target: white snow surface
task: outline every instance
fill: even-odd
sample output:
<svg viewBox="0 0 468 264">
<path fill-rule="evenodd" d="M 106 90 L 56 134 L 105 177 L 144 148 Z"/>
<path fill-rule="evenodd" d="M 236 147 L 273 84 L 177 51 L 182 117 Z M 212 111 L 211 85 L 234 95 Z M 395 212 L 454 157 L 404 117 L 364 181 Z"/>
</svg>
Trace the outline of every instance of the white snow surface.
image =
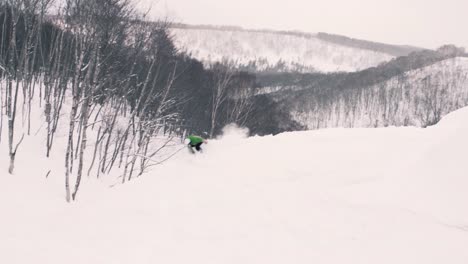
<svg viewBox="0 0 468 264">
<path fill-rule="evenodd" d="M 228 61 L 232 62 L 236 65 L 247 65 L 254 62 L 259 70 L 264 70 L 275 66 L 279 63 L 283 63 L 287 70 L 295 70 L 303 68 L 312 68 L 317 71 L 324 72 L 353 72 L 376 66 L 395 57 L 385 53 L 339 45 L 322 40 L 312 35 L 308 36 L 300 36 L 269 32 L 258 32 L 242 30 L 182 28 L 171 28 L 171 32 L 174 36 L 174 42 L 179 49 L 188 53 L 208 65 L 215 62 Z"/>
<path fill-rule="evenodd" d="M 27 138 L 18 152 L 16 175 L 7 174 L 5 135 L 1 142 L 0 175 L 0 263 L 69 263 L 130 263 L 134 264 L 155 263 L 217 263 L 325 263 L 396 264 L 435 263 L 468 264 L 468 165 L 466 161 L 468 146 L 468 108 L 464 108 L 444 118 L 438 125 L 428 128 L 332 129 L 307 132 L 294 132 L 271 136 L 246 138 L 243 131 L 232 129 L 222 137 L 206 144 L 203 154 L 191 155 L 185 150 L 151 172 L 131 182 L 111 188 L 103 181 L 85 179 L 77 202 L 68 205 L 64 199 L 63 176 L 54 174 L 45 179 L 46 165 L 58 169 L 63 167 L 63 156 L 58 155 L 47 161 L 43 158 L 42 142 L 33 136 Z"/>
</svg>

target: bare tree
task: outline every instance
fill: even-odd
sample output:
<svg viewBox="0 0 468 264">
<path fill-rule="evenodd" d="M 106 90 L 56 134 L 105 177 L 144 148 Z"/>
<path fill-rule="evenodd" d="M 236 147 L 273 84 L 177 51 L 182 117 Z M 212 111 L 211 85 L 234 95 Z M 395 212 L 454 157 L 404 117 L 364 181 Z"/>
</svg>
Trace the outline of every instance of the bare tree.
<svg viewBox="0 0 468 264">
<path fill-rule="evenodd" d="M 28 112 L 28 133 L 30 128 L 30 102 L 33 94 L 32 90 L 34 86 L 32 84 L 33 81 L 32 74 L 37 53 L 40 28 L 45 11 L 50 1 L 44 1 L 34 0 L 30 1 L 18 0 L 11 0 L 1 4 L 3 12 L 1 12 L 4 17 L 2 28 L 1 50 L 2 64 L 6 62 L 5 67 L 2 67 L 7 79 L 5 99 L 6 114 L 8 118 L 8 134 L 10 163 L 9 168 L 9 173 L 13 173 L 14 169 L 15 160 L 18 149 L 24 138 L 24 134 L 18 142 L 14 143 L 15 135 L 15 124 L 18 113 L 18 102 L 20 94 L 20 86 L 23 94 L 23 118 Z M 26 105 L 29 110 L 25 110 Z"/>
<path fill-rule="evenodd" d="M 252 88 L 255 82 L 249 78 L 251 77 L 241 74 L 235 76 L 233 83 L 235 84 L 228 89 L 228 99 L 226 105 L 226 123 L 235 123 L 240 126 L 244 126 L 248 120 L 249 117 L 253 109 L 254 98 L 254 93 Z"/>
<path fill-rule="evenodd" d="M 211 116 L 210 120 L 211 122 L 211 126 L 209 136 L 212 138 L 217 128 L 218 115 L 221 109 L 222 104 L 226 101 L 228 94 L 228 89 L 235 71 L 228 65 L 218 63 L 212 66 L 214 83 L 212 89 L 211 112 Z"/>
<path fill-rule="evenodd" d="M 428 76 L 422 80 L 423 84 L 422 89 L 423 94 L 420 101 L 420 106 L 417 112 L 417 114 L 421 123 L 421 126 L 425 127 L 433 125 L 439 122 L 442 117 L 444 107 L 447 105 L 446 98 L 446 90 L 444 90 L 440 83 L 434 83 L 433 79 L 429 76 Z"/>
</svg>

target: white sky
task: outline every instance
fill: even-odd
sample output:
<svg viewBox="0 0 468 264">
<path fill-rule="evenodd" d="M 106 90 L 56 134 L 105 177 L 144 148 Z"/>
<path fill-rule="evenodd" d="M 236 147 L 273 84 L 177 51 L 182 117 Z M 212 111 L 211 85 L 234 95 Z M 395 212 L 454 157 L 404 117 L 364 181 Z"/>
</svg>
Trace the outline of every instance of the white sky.
<svg viewBox="0 0 468 264">
<path fill-rule="evenodd" d="M 468 0 L 319 0 L 175 0 L 139 0 L 143 4 L 152 4 L 152 14 L 167 15 L 171 21 L 194 24 L 235 25 L 247 28 L 263 28 L 285 30 L 298 30 L 308 32 L 325 32 L 345 35 L 351 37 L 394 44 L 406 44 L 430 48 L 435 48 L 441 45 L 451 43 L 468 48 Z"/>
</svg>

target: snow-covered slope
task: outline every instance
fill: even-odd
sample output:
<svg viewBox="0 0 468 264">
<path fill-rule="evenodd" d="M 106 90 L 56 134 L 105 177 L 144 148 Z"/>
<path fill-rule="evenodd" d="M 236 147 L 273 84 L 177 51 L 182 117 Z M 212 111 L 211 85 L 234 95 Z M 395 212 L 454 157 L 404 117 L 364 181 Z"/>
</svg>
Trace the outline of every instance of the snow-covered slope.
<svg viewBox="0 0 468 264">
<path fill-rule="evenodd" d="M 204 154 L 193 156 L 183 151 L 155 171 L 127 184 L 109 188 L 87 178 L 79 203 L 65 204 L 62 188 L 55 188 L 53 182 L 62 183 L 62 177 L 51 175 L 45 179 L 43 164 L 36 160 L 38 154 L 33 139 L 23 146 L 16 175 L 5 174 L 6 165 L 0 161 L 0 263 L 89 263 L 204 263 L 308 263 L 413 264 L 468 263 L 468 206 L 466 151 L 468 147 L 468 107 L 446 117 L 439 125 L 427 128 L 337 129 L 287 133 L 274 136 L 245 138 L 238 130 L 227 131 L 223 137 L 206 145 Z M 62 167 L 62 159 L 52 166 Z"/>
<path fill-rule="evenodd" d="M 349 72 L 365 69 L 390 60 L 395 57 L 386 53 L 342 45 L 324 40 L 312 34 L 288 34 L 279 32 L 259 31 L 253 31 L 233 29 L 200 28 L 190 27 L 178 28 L 174 27 L 171 31 L 174 36 L 176 46 L 181 50 L 191 54 L 195 58 L 208 64 L 225 60 L 235 63 L 234 65 L 255 68 L 260 71 L 275 67 L 281 70 L 294 70 L 330 72 L 342 71 Z"/>
<path fill-rule="evenodd" d="M 405 126 L 409 125 L 422 126 L 429 125 L 448 113 L 468 105 L 468 57 L 457 57 L 450 59 L 444 60 L 429 66 L 407 72 L 382 83 L 377 84 L 370 87 L 356 87 L 341 91 L 329 101 L 325 100 L 319 96 L 309 96 L 304 99 L 305 103 L 300 103 L 295 106 L 292 115 L 296 120 L 310 129 L 333 127 L 370 127 L 393 126 Z M 299 87 L 285 87 L 289 90 L 299 90 Z"/>
</svg>

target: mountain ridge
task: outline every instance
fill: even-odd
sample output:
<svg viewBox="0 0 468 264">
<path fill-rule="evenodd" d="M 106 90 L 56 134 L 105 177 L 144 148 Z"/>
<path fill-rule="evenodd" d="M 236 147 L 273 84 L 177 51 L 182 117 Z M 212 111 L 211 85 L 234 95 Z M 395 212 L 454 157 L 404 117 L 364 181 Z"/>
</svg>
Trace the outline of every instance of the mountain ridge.
<svg viewBox="0 0 468 264">
<path fill-rule="evenodd" d="M 327 89 L 321 80 L 322 84 L 313 84 L 308 88 L 290 87 L 286 90 L 274 92 L 272 96 L 276 98 L 290 111 L 293 118 L 308 129 L 317 129 L 337 127 L 376 127 L 399 126 L 412 126 L 425 127 L 435 124 L 445 115 L 460 108 L 468 105 L 468 57 L 452 57 L 418 68 L 407 70 L 382 81 L 354 83 L 349 81 L 337 86 L 332 83 Z"/>
<path fill-rule="evenodd" d="M 196 25 L 177 23 L 170 24 L 170 28 L 190 30 L 205 30 L 230 31 L 256 33 L 266 33 L 307 38 L 316 38 L 331 43 L 343 46 L 380 52 L 397 57 L 407 55 L 415 51 L 427 50 L 427 49 L 410 45 L 396 45 L 350 37 L 342 35 L 322 32 L 313 33 L 296 30 L 284 30 L 262 29 L 250 29 L 237 26 L 215 25 Z"/>
</svg>

